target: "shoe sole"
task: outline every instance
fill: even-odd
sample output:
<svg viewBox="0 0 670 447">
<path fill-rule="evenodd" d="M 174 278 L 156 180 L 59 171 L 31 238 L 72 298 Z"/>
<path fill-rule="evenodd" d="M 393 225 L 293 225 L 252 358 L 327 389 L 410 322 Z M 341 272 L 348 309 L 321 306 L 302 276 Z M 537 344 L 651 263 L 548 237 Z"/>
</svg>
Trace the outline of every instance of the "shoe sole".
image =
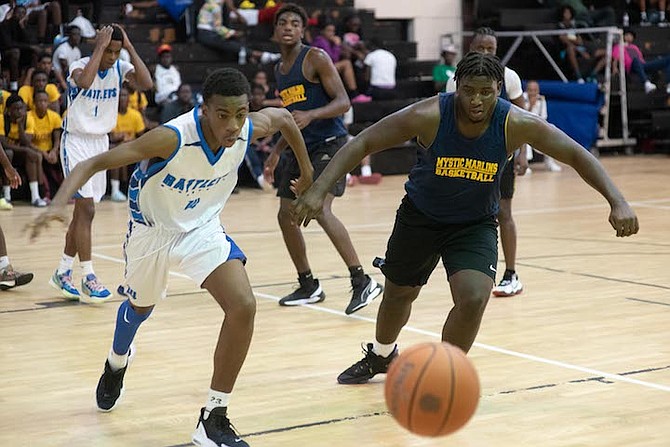
<svg viewBox="0 0 670 447">
<path fill-rule="evenodd" d="M 493 296 L 498 297 L 512 297 L 520 294 L 523 292 L 523 288 L 522 288 L 517 291 L 510 294 L 504 292 L 494 291 L 492 292 Z"/>
<path fill-rule="evenodd" d="M 104 413 L 108 413 L 112 411 L 119 403 L 121 401 L 124 394 L 125 386 L 125 376 L 124 379 L 124 384 L 121 389 L 119 396 L 112 407 L 108 409 L 104 409 L 99 406 L 96 397 L 96 407 L 98 411 Z M 136 353 L 135 345 L 132 343 L 129 349 L 129 353 L 126 368 L 128 368 L 132 362 Z"/>
<path fill-rule="evenodd" d="M 366 301 L 360 304 L 352 310 L 345 310 L 345 314 L 349 315 L 367 306 L 378 296 L 383 292 L 383 286 L 377 283 L 377 287 L 372 291 L 371 291 L 366 300 Z"/>
<path fill-rule="evenodd" d="M 17 287 L 25 285 L 31 282 L 34 277 L 35 276 L 31 273 L 22 274 L 15 279 L 13 285 L 8 282 L 0 282 L 0 291 L 4 291 Z"/>
<path fill-rule="evenodd" d="M 54 282 L 53 277 L 49 279 L 49 285 L 55 289 L 61 292 L 62 295 L 69 300 L 78 300 L 80 299 L 80 295 L 75 295 L 67 291 L 60 286 L 56 283 Z"/>
<path fill-rule="evenodd" d="M 106 297 L 91 297 L 91 296 L 84 293 L 79 297 L 79 301 L 83 303 L 90 304 L 100 304 L 104 303 L 114 297 L 113 296 L 113 295 L 110 291 L 110 295 Z"/>
<path fill-rule="evenodd" d="M 326 296 L 324 292 L 322 292 L 318 295 L 312 296 L 308 298 L 300 300 L 296 300 L 287 302 L 279 302 L 279 306 L 296 306 L 308 304 L 313 304 L 318 303 L 324 301 Z"/>
</svg>

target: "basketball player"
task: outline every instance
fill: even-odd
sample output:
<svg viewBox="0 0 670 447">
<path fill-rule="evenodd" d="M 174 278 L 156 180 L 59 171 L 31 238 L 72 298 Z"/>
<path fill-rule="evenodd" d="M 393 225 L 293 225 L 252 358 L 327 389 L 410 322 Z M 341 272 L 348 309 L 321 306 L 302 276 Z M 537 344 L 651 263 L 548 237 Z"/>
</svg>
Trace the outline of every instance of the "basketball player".
<svg viewBox="0 0 670 447">
<path fill-rule="evenodd" d="M 50 220 L 65 220 L 67 198 L 96 173 L 145 160 L 137 167 L 130 180 L 129 197 L 130 220 L 124 249 L 125 281 L 118 292 L 129 298 L 119 306 L 113 343 L 96 391 L 98 409 L 110 412 L 117 403 L 123 389 L 123 380 L 132 350 L 131 343 L 141 323 L 148 318 L 159 299 L 165 297 L 169 270 L 172 265 L 177 266 L 203 288 L 208 290 L 221 307 L 225 315 L 214 356 L 214 370 L 206 405 L 202 410 L 192 441 L 201 446 L 248 446 L 234 431 L 227 416 L 227 409 L 233 387 L 246 356 L 252 336 L 256 304 L 244 266 L 246 257 L 221 226 L 219 216 L 237 181 L 237 173 L 250 141 L 281 131 L 293 150 L 300 167 L 300 179 L 292 181 L 296 191 L 301 192 L 311 185 L 313 170 L 299 129 L 287 110 L 268 108 L 249 114 L 250 87 L 244 75 L 235 69 L 224 68 L 209 74 L 203 85 L 203 104 L 134 140 L 82 162 L 66 179 L 47 212 L 38 217 L 32 227 L 33 239 Z"/>
<path fill-rule="evenodd" d="M 67 115 L 64 120 L 60 155 L 65 176 L 69 175 L 76 165 L 94 156 L 107 151 L 109 147 L 108 133 L 115 127 L 117 121 L 119 92 L 124 79 L 142 90 L 150 89 L 153 84 L 149 71 L 129 40 L 123 29 L 115 25 L 108 25 L 97 32 L 95 47 L 92 55 L 74 62 L 69 66 Z M 67 232 L 64 251 L 59 265 L 50 280 L 50 285 L 58 290 L 67 298 L 89 303 L 103 302 L 111 298 L 111 293 L 98 279 L 94 272 L 91 257 L 92 243 L 91 232 L 92 222 L 95 212 L 95 202 L 99 202 L 106 190 L 106 172 L 98 173 L 75 192 L 73 217 Z M 74 258 L 78 253 L 81 269 L 81 293 L 73 284 L 72 269 Z M 127 49 L 131 57 L 131 63 L 119 60 L 121 48 Z"/>
<path fill-rule="evenodd" d="M 515 270 L 517 235 L 515 223 L 512 214 L 512 202 L 515 186 L 515 175 L 524 175 L 528 168 L 528 161 L 523 151 L 515 151 L 514 162 L 506 164 L 500 181 L 501 195 L 498 215 L 501 243 L 505 260 L 506 269 L 500 282 L 493 290 L 494 296 L 503 297 L 513 296 L 522 293 L 523 287 Z M 513 104 L 524 109 L 526 108 L 520 77 L 514 70 L 504 66 L 504 81 L 500 93 L 500 97 L 509 101 Z M 475 30 L 473 39 L 470 45 L 470 50 L 482 53 L 495 55 L 497 51 L 497 39 L 493 30 L 487 27 L 482 27 Z M 455 92 L 457 87 L 452 77 L 447 84 L 446 92 Z"/>
<path fill-rule="evenodd" d="M 283 104 L 291 112 L 303 135 L 317 178 L 347 138 L 347 132 L 341 117 L 350 107 L 350 102 L 338 73 L 330 57 L 323 50 L 301 44 L 308 18 L 303 8 L 288 2 L 279 8 L 275 17 L 275 37 L 280 46 L 281 60 L 275 72 L 275 77 Z M 290 187 L 290 180 L 296 177 L 298 166 L 294 157 L 289 152 L 279 174 L 277 195 L 281 198 L 278 219 L 285 243 L 298 274 L 299 288 L 279 301 L 281 306 L 293 306 L 324 301 L 325 294 L 318 280 L 312 274 L 306 252 L 305 242 L 300 228 L 291 219 L 291 203 L 296 198 Z M 317 219 L 349 269 L 352 288 L 352 298 L 345 311 L 348 315 L 366 306 L 381 293 L 382 287 L 373 279 L 365 274 L 346 228 L 331 210 L 333 198 L 344 195 L 345 181 L 344 175 L 331 189 L 323 204 L 323 211 Z M 270 177 L 276 166 L 281 152 L 286 146 L 285 140 L 280 140 L 265 164 L 265 174 Z"/>
<path fill-rule="evenodd" d="M 377 122 L 344 146 L 310 189 L 296 201 L 295 221 L 306 224 L 317 216 L 329 188 L 365 156 L 403 143 L 414 138 L 428 151 L 412 169 L 405 187 L 407 193 L 398 210 L 393 231 L 388 242 L 385 262 L 381 267 L 386 279 L 384 296 L 378 311 L 375 342 L 367 344 L 365 357 L 338 376 L 338 382 L 344 384 L 364 383 L 377 374 L 386 372 L 389 364 L 397 354 L 396 339 L 410 316 L 412 305 L 441 257 L 446 269 L 454 304 L 443 327 L 442 339 L 468 352 L 475 338 L 494 283 L 497 254 L 496 216 L 499 206 L 501 175 L 506 162 L 515 149 L 526 143 L 573 167 L 585 181 L 605 197 L 611 207 L 609 220 L 619 237 L 629 236 L 638 232 L 637 217 L 596 158 L 561 131 L 544 120 L 498 97 L 504 78 L 504 70 L 498 59 L 490 54 L 471 52 L 457 65 L 456 75 L 457 93 L 444 93 L 416 103 Z"/>
</svg>

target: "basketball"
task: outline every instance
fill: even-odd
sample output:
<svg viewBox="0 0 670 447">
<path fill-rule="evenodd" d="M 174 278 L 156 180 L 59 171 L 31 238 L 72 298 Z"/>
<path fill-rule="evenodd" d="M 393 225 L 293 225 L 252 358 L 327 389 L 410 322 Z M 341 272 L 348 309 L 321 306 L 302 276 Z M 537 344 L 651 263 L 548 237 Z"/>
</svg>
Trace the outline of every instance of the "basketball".
<svg viewBox="0 0 670 447">
<path fill-rule="evenodd" d="M 393 361 L 389 367 L 385 384 L 385 400 L 391 414 L 401 426 L 418 435 L 435 437 L 451 434 L 466 424 L 476 410 L 480 395 L 480 387 L 477 373 L 473 365 L 462 350 L 448 343 L 436 342 L 429 342 L 415 345 L 401 353 L 397 359 Z"/>
</svg>

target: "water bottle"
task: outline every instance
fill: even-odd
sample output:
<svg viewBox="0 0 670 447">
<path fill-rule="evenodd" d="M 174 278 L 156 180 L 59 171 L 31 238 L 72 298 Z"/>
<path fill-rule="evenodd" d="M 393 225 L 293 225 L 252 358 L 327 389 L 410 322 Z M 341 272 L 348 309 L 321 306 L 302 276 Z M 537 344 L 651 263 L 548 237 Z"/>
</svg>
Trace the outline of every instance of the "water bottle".
<svg viewBox="0 0 670 447">
<path fill-rule="evenodd" d="M 630 18 L 628 13 L 626 11 L 623 16 L 623 26 L 624 28 L 629 27 L 630 23 Z"/>
<path fill-rule="evenodd" d="M 247 55 L 246 48 L 243 46 L 242 46 L 239 51 L 238 56 L 238 64 L 241 65 L 245 65 L 247 61 Z"/>
</svg>

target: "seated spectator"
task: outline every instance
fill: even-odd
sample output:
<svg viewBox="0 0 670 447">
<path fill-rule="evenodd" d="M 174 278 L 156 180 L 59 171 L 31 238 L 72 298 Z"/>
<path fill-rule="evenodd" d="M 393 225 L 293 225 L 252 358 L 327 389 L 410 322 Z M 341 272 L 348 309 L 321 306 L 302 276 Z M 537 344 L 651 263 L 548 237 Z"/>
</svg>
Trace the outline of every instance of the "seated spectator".
<svg viewBox="0 0 670 447">
<path fill-rule="evenodd" d="M 396 74 L 397 60 L 395 56 L 387 50 L 382 48 L 381 42 L 373 38 L 366 43 L 367 51 L 364 61 L 366 68 L 366 78 L 369 83 L 368 95 L 374 100 L 387 100 L 396 98 Z"/>
<path fill-rule="evenodd" d="M 54 69 L 52 61 L 52 55 L 43 52 L 38 55 L 37 65 L 34 67 L 30 67 L 26 72 L 24 80 L 24 85 L 30 85 L 32 75 L 36 69 L 39 70 L 44 71 L 48 76 L 47 80 L 48 84 L 53 84 L 60 88 L 60 91 L 67 91 L 67 84 L 61 72 Z"/>
<path fill-rule="evenodd" d="M 269 85 L 267 72 L 263 70 L 258 70 L 254 76 L 253 82 L 263 87 L 265 94 L 265 98 L 262 105 L 264 107 L 283 107 L 282 99 L 278 97 L 277 90 Z"/>
<path fill-rule="evenodd" d="M 588 6 L 581 0 L 545 0 L 545 7 L 558 6 L 561 8 L 567 6 L 571 8 L 573 12 L 573 16 L 579 27 L 597 27 L 616 26 L 616 14 L 613 8 L 609 5 L 602 7 L 596 7 L 595 2 L 590 1 Z"/>
<path fill-rule="evenodd" d="M 0 142 L 3 146 L 14 166 L 24 166 L 27 175 L 31 196 L 31 204 L 36 207 L 47 207 L 47 202 L 39 196 L 39 182 L 42 176 L 42 152 L 31 144 L 35 129 L 32 117 L 27 114 L 26 106 L 20 96 L 12 95 L 7 99 L 5 114 L 0 116 Z M 12 197 L 8 197 L 8 191 L 3 189 L 5 199 L 10 202 Z"/>
<path fill-rule="evenodd" d="M 46 72 L 40 69 L 34 69 L 30 81 L 27 85 L 24 85 L 19 89 L 18 94 L 23 100 L 29 110 L 33 110 L 33 97 L 35 91 L 46 91 L 49 96 L 49 108 L 57 113 L 60 113 L 60 92 L 55 84 L 48 83 L 48 76 Z"/>
<path fill-rule="evenodd" d="M 120 91 L 119 98 L 117 124 L 110 134 L 109 138 L 110 142 L 110 150 L 122 143 L 134 140 L 147 130 L 144 121 L 140 112 L 134 109 L 129 107 L 129 89 L 124 85 Z M 109 174 L 111 189 L 111 193 L 110 200 L 117 202 L 123 202 L 127 199 L 125 195 L 120 189 L 120 184 L 123 180 L 127 184 L 128 176 L 127 166 L 109 170 Z"/>
<path fill-rule="evenodd" d="M 560 35 L 559 38 L 565 49 L 561 52 L 561 58 L 567 58 L 574 72 L 575 78 L 580 84 L 585 82 L 581 72 L 578 60 L 578 56 L 588 60 L 594 57 L 597 59 L 590 74 L 587 79 L 591 82 L 596 82 L 596 76 L 604 67 L 607 62 L 605 58 L 607 52 L 602 48 L 594 48 L 591 52 L 587 47 L 582 37 L 575 32 L 568 32 L 570 33 Z M 560 10 L 560 20 L 558 24 L 558 29 L 570 30 L 574 30 L 577 26 L 575 19 L 574 9 L 570 6 L 563 6 Z"/>
<path fill-rule="evenodd" d="M 532 113 L 546 120 L 548 116 L 547 111 L 547 105 L 546 98 L 540 94 L 540 89 L 539 85 L 536 81 L 532 80 L 526 84 L 526 90 L 523 94 L 523 98 L 526 104 L 526 109 Z M 544 164 L 548 171 L 553 172 L 560 172 L 562 169 L 560 165 L 552 158 L 543 154 Z M 532 146 L 525 145 L 525 155 L 528 160 L 532 160 L 534 156 Z"/>
<path fill-rule="evenodd" d="M 145 125 L 147 129 L 152 129 L 156 127 L 158 123 L 148 118 L 147 113 L 148 101 L 147 97 L 145 93 L 141 91 L 135 90 L 131 84 L 125 83 L 124 86 L 129 92 L 129 98 L 128 107 L 135 110 L 139 112 L 143 118 Z"/>
<path fill-rule="evenodd" d="M 30 43 L 32 40 L 26 30 L 26 8 L 22 6 L 17 5 L 8 12 L 5 18 L 0 24 L 0 50 L 3 69 L 9 70 L 10 76 L 10 91 L 15 92 L 19 89 L 18 83 L 22 70 L 32 65 L 34 55 L 42 50 Z"/>
<path fill-rule="evenodd" d="M 436 93 L 443 92 L 445 91 L 447 82 L 454 76 L 456 68 L 455 59 L 457 55 L 457 47 L 453 44 L 448 44 L 443 50 L 441 54 L 441 63 L 433 67 L 433 80 Z"/>
<path fill-rule="evenodd" d="M 71 63 L 82 58 L 82 54 L 79 47 L 82 38 L 80 28 L 75 26 L 70 26 L 68 29 L 68 36 L 67 40 L 56 47 L 53 53 L 52 62 L 55 70 L 60 72 L 64 78 L 67 76 L 69 71 L 69 67 Z"/>
<path fill-rule="evenodd" d="M 193 109 L 195 101 L 190 84 L 181 84 L 177 91 L 177 98 L 174 100 L 166 103 L 161 110 L 160 119 L 161 125 Z"/>
<path fill-rule="evenodd" d="M 16 0 L 16 4 L 26 8 L 26 19 L 28 24 L 32 25 L 36 25 L 38 42 L 42 44 L 49 44 L 58 33 L 62 24 L 61 6 L 58 1 L 51 1 L 43 2 L 39 0 Z"/>
<path fill-rule="evenodd" d="M 32 119 L 34 126 L 32 145 L 41 151 L 43 156 L 42 168 L 45 178 L 43 183 L 45 191 L 45 197 L 48 201 L 53 198 L 63 180 L 62 167 L 60 161 L 60 142 L 62 121 L 60 115 L 48 108 L 49 102 L 48 94 L 44 91 L 36 91 L 33 98 L 34 108 L 28 112 L 28 116 Z"/>
<path fill-rule="evenodd" d="M 634 73 L 644 85 L 645 91 L 648 94 L 654 92 L 658 87 L 650 81 L 648 74 L 657 72 L 662 70 L 665 75 L 666 89 L 666 93 L 670 95 L 670 55 L 659 57 L 647 63 L 640 49 L 634 42 L 636 35 L 634 31 L 630 30 L 626 30 L 624 34 L 624 66 L 627 74 Z M 618 43 L 613 46 L 612 55 L 614 61 L 618 61 L 620 56 L 620 48 Z M 613 71 L 618 74 L 618 63 L 613 64 Z"/>
<path fill-rule="evenodd" d="M 172 47 L 166 43 L 158 47 L 157 51 L 159 59 L 159 63 L 155 68 L 154 75 L 155 97 L 155 101 L 157 105 L 162 105 L 171 100 L 182 82 L 179 70 L 172 62 Z"/>
<path fill-rule="evenodd" d="M 657 7 L 658 11 L 658 19 L 656 22 L 658 27 L 668 27 L 669 25 L 666 19 L 666 0 L 650 0 L 649 3 L 653 6 Z M 639 0 L 640 16 L 640 26 L 651 26 L 650 19 L 647 13 L 647 0 Z"/>
<path fill-rule="evenodd" d="M 265 191 L 273 191 L 272 185 L 265 180 L 263 173 L 263 164 L 268 155 L 272 150 L 271 144 L 274 136 L 268 136 L 261 140 L 254 141 L 248 145 L 245 155 L 245 162 L 244 166 L 249 172 L 251 176 L 255 181 L 259 188 Z M 265 91 L 262 85 L 252 82 L 251 86 L 250 111 L 254 112 L 265 108 L 264 104 L 265 98 Z M 242 164 L 239 169 L 243 169 Z"/>
</svg>

